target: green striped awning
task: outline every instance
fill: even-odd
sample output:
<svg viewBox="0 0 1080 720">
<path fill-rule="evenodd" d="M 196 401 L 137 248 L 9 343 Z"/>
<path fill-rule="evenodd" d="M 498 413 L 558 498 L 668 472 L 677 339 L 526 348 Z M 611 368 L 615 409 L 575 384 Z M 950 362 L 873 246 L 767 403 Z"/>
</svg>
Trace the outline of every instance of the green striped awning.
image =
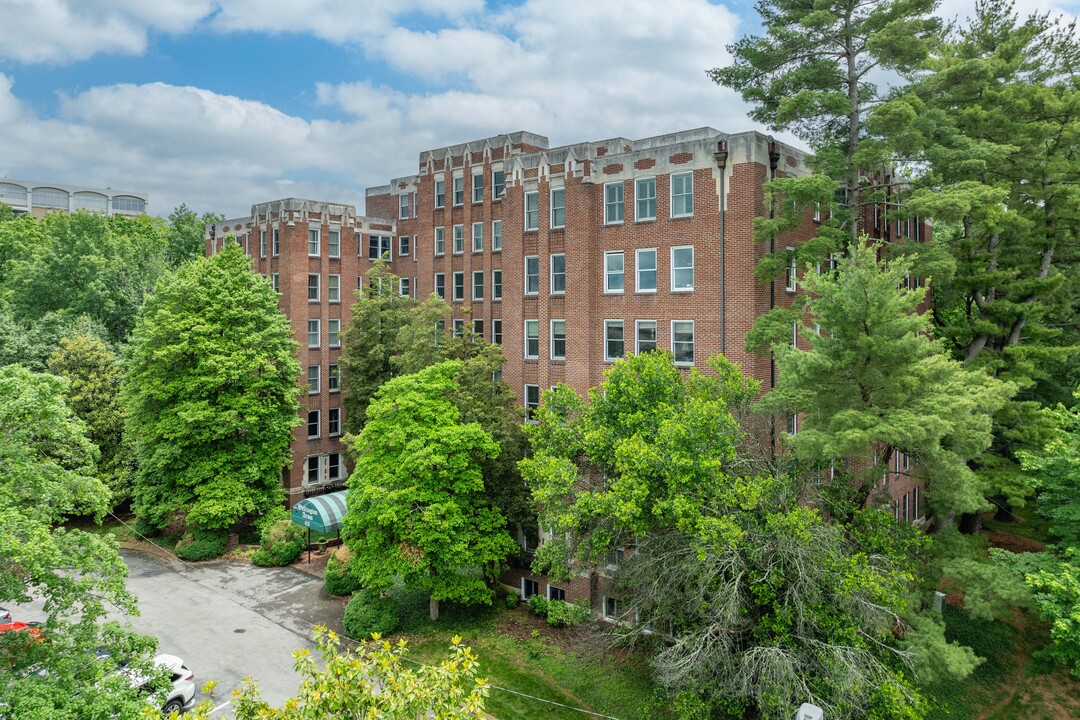
<svg viewBox="0 0 1080 720">
<path fill-rule="evenodd" d="M 302 500 L 293 507 L 291 516 L 293 523 L 309 529 L 321 532 L 330 532 L 340 529 L 346 510 L 346 491 L 340 491 Z"/>
</svg>

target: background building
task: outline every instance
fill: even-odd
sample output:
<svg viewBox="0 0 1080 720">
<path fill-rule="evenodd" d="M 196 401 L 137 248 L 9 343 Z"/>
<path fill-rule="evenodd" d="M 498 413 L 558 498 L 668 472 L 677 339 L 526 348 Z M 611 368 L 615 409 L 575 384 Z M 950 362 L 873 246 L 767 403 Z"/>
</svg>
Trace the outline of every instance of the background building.
<svg viewBox="0 0 1080 720">
<path fill-rule="evenodd" d="M 50 212 L 74 212 L 82 210 L 110 215 L 138 215 L 146 212 L 148 195 L 144 193 L 50 183 L 0 179 L 0 202 L 10 205 L 16 214 L 29 212 L 36 217 L 41 217 Z"/>
</svg>

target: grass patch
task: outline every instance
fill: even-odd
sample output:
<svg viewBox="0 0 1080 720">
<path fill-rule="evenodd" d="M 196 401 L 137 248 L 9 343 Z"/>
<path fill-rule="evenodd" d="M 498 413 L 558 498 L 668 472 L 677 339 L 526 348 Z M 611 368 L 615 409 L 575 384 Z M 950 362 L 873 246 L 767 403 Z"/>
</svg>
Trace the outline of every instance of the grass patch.
<svg viewBox="0 0 1080 720">
<path fill-rule="evenodd" d="M 134 518 L 127 518 L 122 522 L 108 515 L 100 525 L 88 519 L 80 519 L 72 520 L 67 523 L 68 527 L 92 534 L 104 536 L 111 535 L 118 543 L 125 542 L 149 542 L 165 549 L 172 551 L 183 535 L 167 535 L 145 538 L 137 534 L 134 530 Z"/>
<path fill-rule="evenodd" d="M 1050 521 L 1037 513 L 1033 499 L 1030 504 L 1021 509 L 1015 509 L 1010 511 L 1015 519 L 1007 521 L 996 520 L 994 512 L 984 515 L 981 523 L 983 528 L 992 532 L 1008 533 L 1044 543 L 1055 542 L 1050 529 Z"/>
</svg>

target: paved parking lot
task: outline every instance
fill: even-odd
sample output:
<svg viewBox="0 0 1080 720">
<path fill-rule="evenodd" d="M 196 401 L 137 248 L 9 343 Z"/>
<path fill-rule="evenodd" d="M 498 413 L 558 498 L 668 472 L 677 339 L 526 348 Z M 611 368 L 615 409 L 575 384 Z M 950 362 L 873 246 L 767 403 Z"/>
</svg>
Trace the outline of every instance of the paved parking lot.
<svg viewBox="0 0 1080 720">
<path fill-rule="evenodd" d="M 127 588 L 138 597 L 141 616 L 129 619 L 134 629 L 160 638 L 160 651 L 179 655 L 194 672 L 197 689 L 210 679 L 218 682 L 212 702 L 218 707 L 213 718 L 232 718 L 231 706 L 227 704 L 233 690 L 249 675 L 259 683 L 264 698 L 276 707 L 294 694 L 300 678 L 293 670 L 292 652 L 302 647 L 312 648 L 311 627 L 323 623 L 340 632 L 343 600 L 326 594 L 321 581 L 292 568 L 259 568 L 243 562 L 221 561 L 189 564 L 124 549 L 121 554 L 130 571 Z M 40 613 L 39 608 L 27 607 L 17 613 L 29 619 Z"/>
</svg>

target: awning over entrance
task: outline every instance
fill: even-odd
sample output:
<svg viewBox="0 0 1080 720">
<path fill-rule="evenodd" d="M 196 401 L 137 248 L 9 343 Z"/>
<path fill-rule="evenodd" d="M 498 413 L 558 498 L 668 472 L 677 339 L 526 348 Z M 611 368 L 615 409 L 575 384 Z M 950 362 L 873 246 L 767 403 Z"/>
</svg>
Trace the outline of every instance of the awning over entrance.
<svg viewBox="0 0 1080 720">
<path fill-rule="evenodd" d="M 346 491 L 340 491 L 319 496 L 311 497 L 298 502 L 293 508 L 291 514 L 292 522 L 303 527 L 320 532 L 332 532 L 340 529 L 346 510 Z"/>
</svg>

